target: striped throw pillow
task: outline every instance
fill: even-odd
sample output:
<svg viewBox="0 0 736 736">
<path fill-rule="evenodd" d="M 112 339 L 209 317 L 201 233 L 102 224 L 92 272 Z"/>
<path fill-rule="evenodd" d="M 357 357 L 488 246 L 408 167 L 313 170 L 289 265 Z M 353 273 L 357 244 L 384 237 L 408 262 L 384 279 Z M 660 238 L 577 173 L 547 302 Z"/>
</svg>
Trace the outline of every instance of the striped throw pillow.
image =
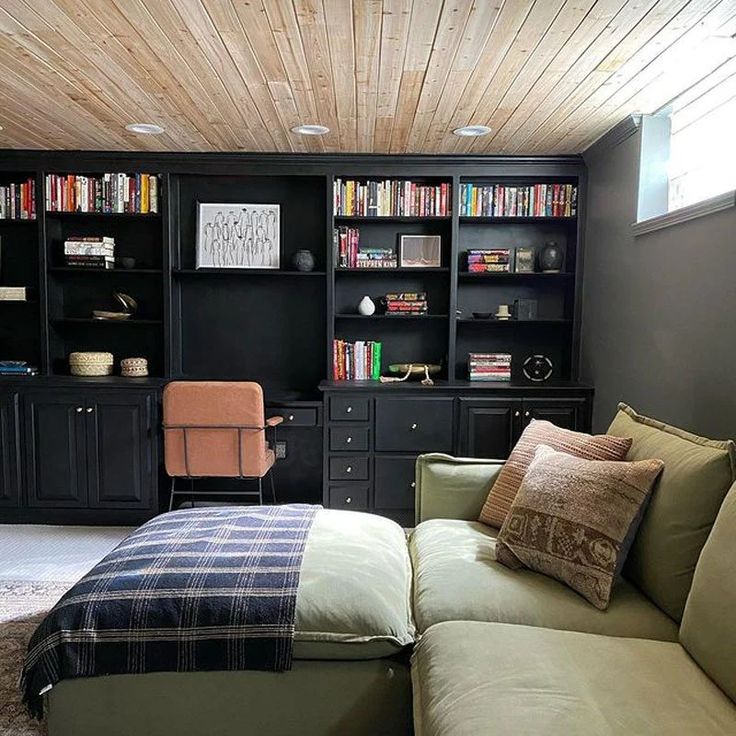
<svg viewBox="0 0 736 736">
<path fill-rule="evenodd" d="M 522 434 L 490 491 L 478 518 L 480 522 L 499 528 L 503 525 L 523 479 L 539 445 L 546 445 L 559 452 L 564 452 L 583 459 L 592 460 L 620 461 L 625 459 L 632 443 L 632 438 L 623 438 L 606 435 L 593 435 L 566 430 L 544 420 L 532 420 Z"/>
</svg>

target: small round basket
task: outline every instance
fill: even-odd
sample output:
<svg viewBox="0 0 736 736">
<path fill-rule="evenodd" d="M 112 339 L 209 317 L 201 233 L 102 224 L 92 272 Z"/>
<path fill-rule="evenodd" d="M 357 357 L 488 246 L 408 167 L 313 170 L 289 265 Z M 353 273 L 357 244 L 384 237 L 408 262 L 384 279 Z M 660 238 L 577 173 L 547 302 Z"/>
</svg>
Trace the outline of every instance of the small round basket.
<svg viewBox="0 0 736 736">
<path fill-rule="evenodd" d="M 114 360 L 112 353 L 106 352 L 74 352 L 69 355 L 69 363 L 71 375 L 80 376 L 103 376 L 112 375 Z"/>
<path fill-rule="evenodd" d="M 125 377 L 143 377 L 148 376 L 148 363 L 146 358 L 137 357 L 128 358 L 122 359 L 120 363 L 121 369 L 121 375 Z"/>
</svg>

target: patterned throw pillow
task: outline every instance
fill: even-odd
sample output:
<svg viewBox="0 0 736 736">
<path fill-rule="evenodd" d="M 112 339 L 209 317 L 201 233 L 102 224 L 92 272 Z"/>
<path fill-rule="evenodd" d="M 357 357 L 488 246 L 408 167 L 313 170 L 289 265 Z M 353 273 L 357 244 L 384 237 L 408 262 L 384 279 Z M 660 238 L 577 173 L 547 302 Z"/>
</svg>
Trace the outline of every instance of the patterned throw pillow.
<svg viewBox="0 0 736 736">
<path fill-rule="evenodd" d="M 480 522 L 499 528 L 503 525 L 526 472 L 538 446 L 544 444 L 558 451 L 589 460 L 604 460 L 615 461 L 624 460 L 631 446 L 632 439 L 602 435 L 591 435 L 564 429 L 544 420 L 532 420 L 522 434 L 491 489 L 478 518 Z"/>
<path fill-rule="evenodd" d="M 525 567 L 552 577 L 573 588 L 601 611 L 608 607 L 612 588 L 633 540 L 651 491 L 664 466 L 662 461 L 654 459 L 631 462 L 595 461 L 578 458 L 542 445 L 537 450 L 497 539 L 496 559 L 510 568 Z"/>
</svg>

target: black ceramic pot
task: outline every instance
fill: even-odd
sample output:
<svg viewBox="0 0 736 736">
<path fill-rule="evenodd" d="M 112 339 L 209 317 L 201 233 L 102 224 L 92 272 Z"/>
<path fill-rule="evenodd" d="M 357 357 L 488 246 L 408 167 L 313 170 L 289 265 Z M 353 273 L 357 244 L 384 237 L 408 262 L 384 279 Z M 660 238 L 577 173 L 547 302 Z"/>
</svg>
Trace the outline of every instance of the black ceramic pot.
<svg viewBox="0 0 736 736">
<path fill-rule="evenodd" d="M 314 269 L 315 263 L 314 257 L 311 251 L 307 249 L 301 249 L 296 251 L 296 252 L 292 258 L 292 265 L 297 271 L 304 272 L 310 272 Z"/>
<path fill-rule="evenodd" d="M 545 244 L 540 253 L 540 265 L 543 272 L 560 272 L 562 268 L 564 257 L 564 251 L 556 242 L 550 241 Z"/>
</svg>

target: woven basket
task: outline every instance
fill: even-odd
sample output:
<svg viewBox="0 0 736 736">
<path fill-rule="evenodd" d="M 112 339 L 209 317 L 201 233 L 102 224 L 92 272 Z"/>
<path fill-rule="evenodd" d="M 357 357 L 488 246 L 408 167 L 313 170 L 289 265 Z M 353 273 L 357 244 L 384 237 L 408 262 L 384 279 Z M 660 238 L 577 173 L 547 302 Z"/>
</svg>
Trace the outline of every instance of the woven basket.
<svg viewBox="0 0 736 736">
<path fill-rule="evenodd" d="M 139 377 L 148 376 L 148 363 L 146 358 L 134 357 L 122 359 L 120 363 L 121 367 L 121 375 L 125 377 Z"/>
<path fill-rule="evenodd" d="M 69 355 L 69 363 L 71 375 L 80 376 L 103 376 L 112 375 L 113 370 L 114 358 L 112 354 L 108 352 L 74 352 Z"/>
</svg>

